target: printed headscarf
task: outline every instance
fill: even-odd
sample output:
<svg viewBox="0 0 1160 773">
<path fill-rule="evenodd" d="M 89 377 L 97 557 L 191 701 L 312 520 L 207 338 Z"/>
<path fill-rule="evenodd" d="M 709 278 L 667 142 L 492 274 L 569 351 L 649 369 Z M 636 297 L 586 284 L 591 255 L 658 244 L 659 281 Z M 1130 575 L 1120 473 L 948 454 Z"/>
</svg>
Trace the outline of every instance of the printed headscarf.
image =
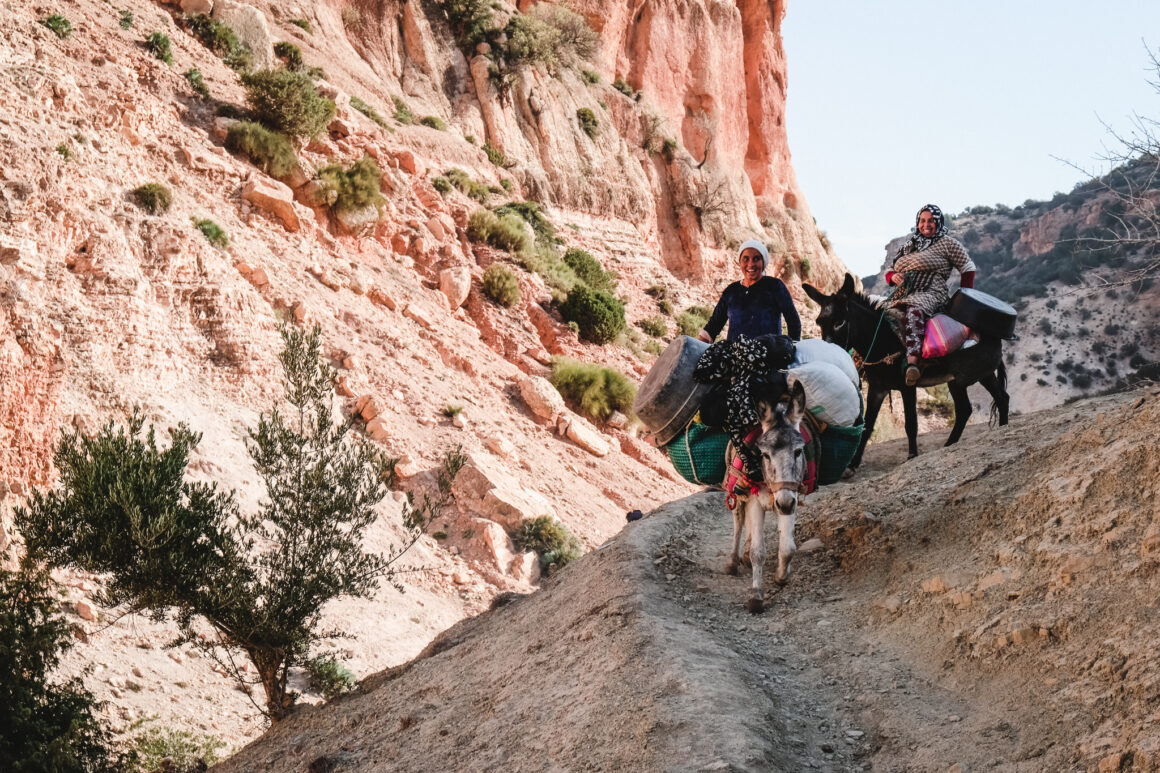
<svg viewBox="0 0 1160 773">
<path fill-rule="evenodd" d="M 899 249 L 895 256 L 896 260 L 903 255 L 921 251 L 926 249 L 948 233 L 948 229 L 946 225 L 944 216 L 940 208 L 933 204 L 926 204 L 916 213 L 915 226 L 911 231 L 909 238 Z M 936 224 L 936 230 L 934 235 L 928 238 L 919 233 L 917 227 L 923 211 L 929 211 Z"/>
</svg>

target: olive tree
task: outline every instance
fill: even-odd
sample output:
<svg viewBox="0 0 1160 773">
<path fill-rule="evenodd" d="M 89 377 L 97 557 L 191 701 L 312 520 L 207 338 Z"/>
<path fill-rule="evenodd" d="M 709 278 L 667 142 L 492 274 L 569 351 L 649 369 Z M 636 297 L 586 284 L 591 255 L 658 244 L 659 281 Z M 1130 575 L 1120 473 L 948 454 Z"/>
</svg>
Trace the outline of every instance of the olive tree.
<svg viewBox="0 0 1160 773">
<path fill-rule="evenodd" d="M 56 490 L 35 493 L 15 517 L 31 558 L 59 566 L 69 565 L 108 575 L 102 602 L 162 619 L 172 615 L 182 632 L 176 643 L 191 642 L 217 659 L 243 684 L 260 684 L 265 693 L 264 713 L 274 722 L 287 715 L 295 696 L 286 689 L 289 669 L 304 664 L 314 643 L 342 632 L 320 630 L 321 612 L 328 601 L 343 595 L 370 597 L 383 577 L 397 584 L 395 564 L 449 499 L 451 483 L 465 459 L 458 451 L 446 454 L 437 491 L 403 507 L 407 538 L 384 555 L 364 553 L 361 546 L 363 532 L 377 517 L 376 508 L 394 482 L 396 462 L 351 428 L 353 419 L 338 420 L 332 407 L 334 371 L 320 357 L 321 332 L 316 326 L 310 333 L 284 327 L 281 356 L 287 405 L 263 413 L 245 443 L 265 488 L 265 498 L 257 512 L 241 513 L 233 492 L 185 479 L 186 466 L 201 437 L 182 424 L 170 432 L 168 448 L 160 447 L 155 432 L 136 411 L 124 429 L 110 422 L 91 438 L 74 431 L 63 435 L 54 458 L 61 477 Z M 235 656 L 248 657 L 258 676 L 249 678 Z"/>
</svg>

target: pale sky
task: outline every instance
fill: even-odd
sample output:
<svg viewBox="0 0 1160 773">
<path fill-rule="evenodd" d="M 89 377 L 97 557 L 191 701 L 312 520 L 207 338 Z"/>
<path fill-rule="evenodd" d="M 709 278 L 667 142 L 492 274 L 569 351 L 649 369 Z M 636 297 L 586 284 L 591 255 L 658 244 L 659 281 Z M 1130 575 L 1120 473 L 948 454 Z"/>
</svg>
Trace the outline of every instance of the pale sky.
<svg viewBox="0 0 1160 773">
<path fill-rule="evenodd" d="M 919 3 L 896 0 L 790 0 L 782 30 L 787 57 L 788 79 L 787 127 L 793 167 L 819 228 L 827 232 L 840 258 L 860 277 L 880 270 L 888 239 L 907 233 L 919 208 L 930 201 L 952 215 L 974 204 L 1020 204 L 1026 199 L 1050 199 L 1056 191 L 1069 191 L 1085 177 L 1065 161 L 1093 170 L 1107 170 L 1100 159 L 1113 143 L 1102 122 L 1130 131 L 1133 112 L 1160 119 L 1160 97 L 1148 81 L 1155 78 L 1147 51 L 1160 49 L 1160 0 L 1023 0 Z"/>
</svg>

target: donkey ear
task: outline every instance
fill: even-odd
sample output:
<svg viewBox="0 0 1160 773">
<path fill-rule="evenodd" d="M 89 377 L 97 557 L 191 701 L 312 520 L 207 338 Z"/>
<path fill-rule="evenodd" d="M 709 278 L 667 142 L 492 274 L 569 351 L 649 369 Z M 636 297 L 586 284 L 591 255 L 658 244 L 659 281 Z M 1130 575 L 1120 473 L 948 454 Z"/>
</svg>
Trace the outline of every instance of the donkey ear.
<svg viewBox="0 0 1160 773">
<path fill-rule="evenodd" d="M 800 381 L 795 383 L 791 391 L 790 398 L 786 413 L 786 417 L 790 424 L 796 427 L 800 424 L 806 412 L 806 398 L 803 386 Z"/>
<path fill-rule="evenodd" d="M 817 288 L 809 284 L 804 284 L 803 282 L 802 288 L 806 295 L 816 303 L 823 306 L 831 299 L 823 293 Z"/>
<path fill-rule="evenodd" d="M 845 297 L 851 297 L 855 292 L 857 287 L 855 278 L 850 274 L 846 272 L 844 282 L 838 294 Z"/>
<path fill-rule="evenodd" d="M 768 431 L 775 421 L 777 413 L 776 410 L 776 404 L 763 399 L 756 402 L 756 410 L 759 422 L 764 431 Z"/>
</svg>

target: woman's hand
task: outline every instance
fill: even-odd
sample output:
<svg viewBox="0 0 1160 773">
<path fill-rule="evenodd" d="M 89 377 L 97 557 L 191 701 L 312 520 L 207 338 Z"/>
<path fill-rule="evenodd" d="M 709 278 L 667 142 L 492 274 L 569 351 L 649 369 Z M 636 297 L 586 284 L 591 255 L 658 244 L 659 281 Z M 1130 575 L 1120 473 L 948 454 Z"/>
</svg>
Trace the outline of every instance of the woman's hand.
<svg viewBox="0 0 1160 773">
<path fill-rule="evenodd" d="M 698 334 L 698 339 L 706 343 L 712 343 L 712 339 L 706 331 L 702 329 Z"/>
<path fill-rule="evenodd" d="M 903 282 L 905 272 L 894 272 L 892 271 L 887 273 L 886 279 L 889 284 L 897 286 L 901 285 Z"/>
</svg>

